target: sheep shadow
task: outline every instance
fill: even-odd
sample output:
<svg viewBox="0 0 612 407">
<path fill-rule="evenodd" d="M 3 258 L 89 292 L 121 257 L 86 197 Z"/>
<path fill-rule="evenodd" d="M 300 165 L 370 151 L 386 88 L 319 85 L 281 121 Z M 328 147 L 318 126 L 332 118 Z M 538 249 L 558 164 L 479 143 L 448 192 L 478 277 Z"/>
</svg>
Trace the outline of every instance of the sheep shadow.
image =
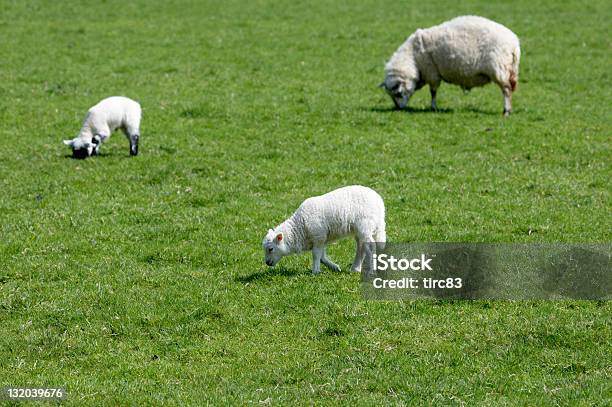
<svg viewBox="0 0 612 407">
<path fill-rule="evenodd" d="M 66 159 L 80 160 L 84 160 L 89 157 L 85 155 L 75 155 L 71 153 L 67 153 L 69 154 L 65 154 L 64 157 Z"/>
<path fill-rule="evenodd" d="M 64 157 L 64 159 L 84 160 L 87 158 L 85 157 L 75 157 L 74 155 L 70 154 L 66 154 L 62 157 Z"/>
<path fill-rule="evenodd" d="M 104 153 L 100 153 L 94 156 L 80 156 L 78 155 L 76 156 L 72 154 L 68 153 L 63 155 L 64 159 L 83 160 L 91 159 L 95 160 L 114 159 L 134 159 L 134 156 L 126 155 Z"/>
<path fill-rule="evenodd" d="M 392 106 L 390 107 L 375 107 L 363 108 L 360 110 L 370 111 L 368 112 L 385 113 L 432 113 L 430 114 L 438 113 L 445 114 L 450 113 L 454 113 L 454 109 L 445 108 L 441 108 L 434 110 L 428 107 L 409 107 L 402 109 Z"/>
<path fill-rule="evenodd" d="M 479 108 L 472 106 L 463 107 L 458 109 L 448 108 L 439 108 L 434 110 L 429 107 L 409 107 L 402 109 L 392 106 L 389 107 L 376 107 L 362 108 L 361 110 L 377 113 L 396 113 L 419 114 L 442 114 L 465 113 L 474 113 L 491 116 L 502 116 L 502 113 L 497 111 L 483 110 Z"/>
<path fill-rule="evenodd" d="M 245 276 L 239 276 L 235 278 L 235 281 L 243 284 L 260 282 L 261 281 L 269 280 L 275 277 L 279 277 L 291 278 L 295 277 L 299 275 L 310 274 L 310 271 L 305 271 L 292 268 L 288 269 L 284 267 L 278 267 L 276 268 L 268 268 L 264 271 L 257 271 Z"/>
</svg>

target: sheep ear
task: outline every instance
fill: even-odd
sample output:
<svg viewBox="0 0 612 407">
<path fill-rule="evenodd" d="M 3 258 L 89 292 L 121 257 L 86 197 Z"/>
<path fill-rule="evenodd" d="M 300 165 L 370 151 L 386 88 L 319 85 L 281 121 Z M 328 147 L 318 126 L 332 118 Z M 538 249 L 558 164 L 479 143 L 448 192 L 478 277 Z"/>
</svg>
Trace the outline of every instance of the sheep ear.
<svg viewBox="0 0 612 407">
<path fill-rule="evenodd" d="M 63 143 L 66 145 L 73 146 L 74 142 L 73 140 L 63 140 Z"/>
<path fill-rule="evenodd" d="M 283 235 L 284 234 L 281 233 L 277 234 L 276 239 L 277 243 L 278 242 L 282 241 L 283 237 Z"/>
</svg>

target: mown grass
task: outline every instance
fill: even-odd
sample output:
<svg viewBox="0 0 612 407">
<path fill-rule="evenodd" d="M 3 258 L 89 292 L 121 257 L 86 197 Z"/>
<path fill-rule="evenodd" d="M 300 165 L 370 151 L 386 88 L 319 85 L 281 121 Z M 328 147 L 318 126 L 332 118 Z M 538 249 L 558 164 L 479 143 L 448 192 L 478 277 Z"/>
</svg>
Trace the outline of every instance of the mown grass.
<svg viewBox="0 0 612 407">
<path fill-rule="evenodd" d="M 603 405 L 611 403 L 610 302 L 567 301 L 543 302 L 448 301 L 368 302 L 360 298 L 359 276 L 344 272 L 310 276 L 310 255 L 288 258 L 272 271 L 263 265 L 260 241 L 267 229 L 281 222 L 305 198 L 348 184 L 369 184 L 386 199 L 389 240 L 408 242 L 610 242 L 610 79 L 609 2 L 405 2 L 358 2 L 224 1 L 0 2 L 0 50 L 0 386 L 66 386 L 70 405 L 214 404 Z M 429 97 L 426 89 L 413 97 L 411 112 L 393 112 L 389 98 L 378 88 L 385 61 L 410 32 L 462 14 L 480 14 L 506 24 L 521 37 L 522 53 L 520 81 L 512 118 L 503 119 L 501 91 L 491 85 L 465 94 L 445 84 L 439 91 L 439 113 L 428 112 Z M 144 106 L 140 156 L 130 159 L 126 139 L 115 133 L 97 158 L 73 161 L 61 140 L 76 135 L 86 109 L 107 95 L 131 96 Z M 350 263 L 354 244 L 346 240 L 330 248 L 330 255 L 346 270 Z"/>
</svg>

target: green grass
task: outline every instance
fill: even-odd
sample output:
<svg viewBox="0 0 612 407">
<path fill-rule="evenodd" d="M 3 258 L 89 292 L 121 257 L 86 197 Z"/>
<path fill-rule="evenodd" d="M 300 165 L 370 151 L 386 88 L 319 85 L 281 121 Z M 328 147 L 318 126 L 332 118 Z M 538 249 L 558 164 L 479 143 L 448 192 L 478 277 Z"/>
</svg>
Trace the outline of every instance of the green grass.
<svg viewBox="0 0 612 407">
<path fill-rule="evenodd" d="M 536 302 L 452 301 L 370 302 L 361 299 L 358 275 L 342 272 L 310 276 L 310 255 L 285 258 L 277 269 L 266 269 L 259 244 L 266 231 L 289 216 L 303 199 L 349 184 L 366 184 L 386 199 L 388 240 L 400 242 L 607 242 L 611 241 L 611 55 L 609 29 L 612 6 L 609 1 L 424 2 L 234 1 L 106 1 L 0 1 L 0 386 L 65 386 L 68 393 L 67 405 L 337 404 L 512 405 L 610 405 L 612 386 L 610 302 L 577 301 Z M 428 90 L 415 94 L 412 113 L 392 111 L 392 102 L 379 88 L 384 62 L 411 32 L 462 14 L 481 14 L 509 26 L 521 38 L 522 54 L 519 89 L 514 98 L 514 115 L 502 118 L 502 93 L 492 84 L 463 96 L 461 89 L 445 84 L 438 90 L 440 113 L 428 113 Z M 117 94 L 135 98 L 144 106 L 140 155 L 130 159 L 127 139 L 117 133 L 103 146 L 101 157 L 73 161 L 61 139 L 75 137 L 87 108 L 104 97 Z M 328 250 L 345 270 L 352 260 L 353 242 L 343 241 Z"/>
</svg>

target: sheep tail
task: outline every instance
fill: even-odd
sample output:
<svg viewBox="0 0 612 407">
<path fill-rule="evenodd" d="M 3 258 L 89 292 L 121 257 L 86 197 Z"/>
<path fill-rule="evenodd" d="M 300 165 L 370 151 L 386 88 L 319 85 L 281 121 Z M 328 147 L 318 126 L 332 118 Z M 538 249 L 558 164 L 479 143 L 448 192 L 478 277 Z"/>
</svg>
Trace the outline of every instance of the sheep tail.
<svg viewBox="0 0 612 407">
<path fill-rule="evenodd" d="M 517 46 L 512 53 L 512 65 L 510 71 L 509 79 L 509 83 L 513 92 L 516 90 L 518 83 L 518 76 L 520 56 L 520 48 Z"/>
</svg>

